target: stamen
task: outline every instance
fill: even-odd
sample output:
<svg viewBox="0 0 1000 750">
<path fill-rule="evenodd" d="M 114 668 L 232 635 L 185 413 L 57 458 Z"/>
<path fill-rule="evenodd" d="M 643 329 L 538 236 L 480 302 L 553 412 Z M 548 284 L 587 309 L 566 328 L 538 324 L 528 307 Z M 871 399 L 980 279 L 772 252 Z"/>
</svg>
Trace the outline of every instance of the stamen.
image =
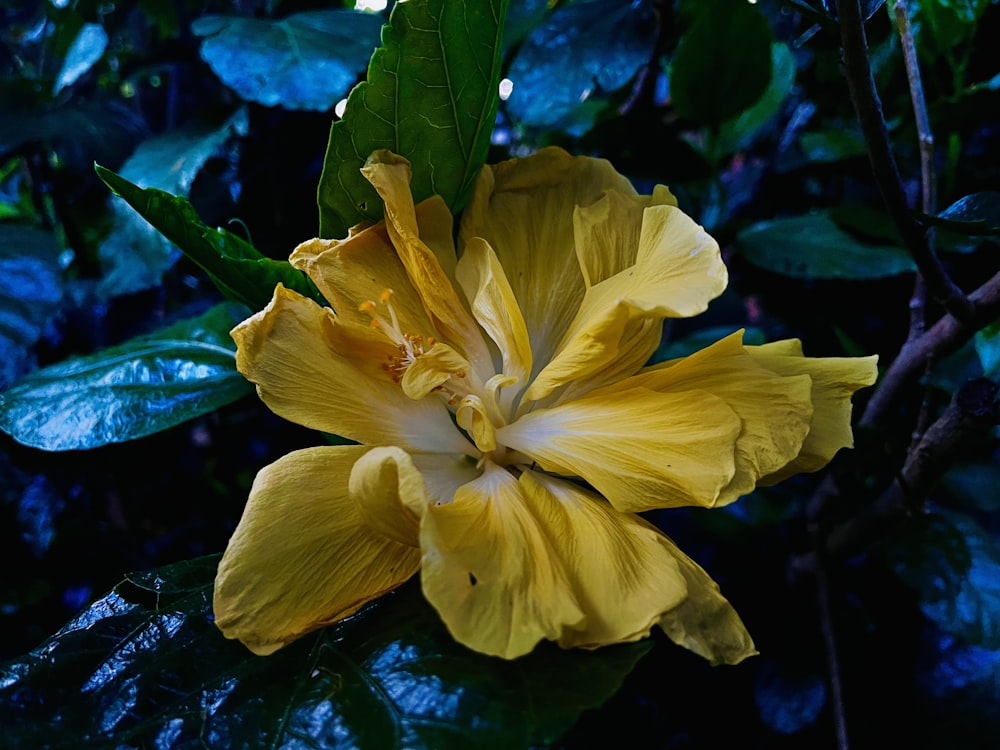
<svg viewBox="0 0 1000 750">
<path fill-rule="evenodd" d="M 372 300 L 368 300 L 363 302 L 358 305 L 358 310 L 361 312 L 373 312 L 377 307 L 376 303 Z"/>
</svg>

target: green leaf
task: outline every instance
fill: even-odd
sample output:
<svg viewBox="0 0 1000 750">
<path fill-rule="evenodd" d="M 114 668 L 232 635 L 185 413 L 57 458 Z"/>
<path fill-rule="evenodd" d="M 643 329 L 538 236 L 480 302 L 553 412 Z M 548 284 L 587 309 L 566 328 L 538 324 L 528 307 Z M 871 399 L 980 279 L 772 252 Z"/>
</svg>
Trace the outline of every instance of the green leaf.
<svg viewBox="0 0 1000 750">
<path fill-rule="evenodd" d="M 650 2 L 623 3 L 618 0 L 584 0 L 557 9 L 546 22 L 529 36 L 514 58 L 507 76 L 515 84 L 505 106 L 514 120 L 528 126 L 550 127 L 559 126 L 593 95 L 612 92 L 626 85 L 652 57 L 658 32 L 657 17 Z"/>
<path fill-rule="evenodd" d="M 301 12 L 280 20 L 248 18 L 236 16 L 210 15 L 197 19 L 191 26 L 192 33 L 205 38 L 200 54 L 220 79 L 243 99 L 269 106 L 279 105 L 288 109 L 329 110 L 345 95 L 364 69 L 377 42 L 381 21 L 377 15 L 350 10 L 339 9 Z"/>
<path fill-rule="evenodd" d="M 573 724 L 582 711 L 599 705 L 612 695 L 648 647 L 648 642 L 609 647 L 596 651 L 563 651 L 547 643 L 515 662 L 479 655 L 454 642 L 414 582 L 378 600 L 347 620 L 308 636 L 269 657 L 254 656 L 237 642 L 225 640 L 211 621 L 212 586 L 218 559 L 213 555 L 129 577 L 37 649 L 0 667 L 0 702 L 5 716 L 4 741 L 18 747 L 75 748 L 105 743 L 113 747 L 202 748 L 225 750 L 238 747 L 355 748 L 360 750 L 493 748 L 511 750 L 552 743 Z"/>
<path fill-rule="evenodd" d="M 829 163 L 864 156 L 867 152 L 863 137 L 857 129 L 852 126 L 844 129 L 834 129 L 804 133 L 800 136 L 800 145 L 807 161 L 815 163 Z"/>
<path fill-rule="evenodd" d="M 269 301 L 278 282 L 325 305 L 324 300 L 308 277 L 285 261 L 277 261 L 266 257 L 238 236 L 224 229 L 213 229 L 201 222 L 190 203 L 184 199 L 153 188 L 143 189 L 111 171 L 98 165 L 96 170 L 100 178 L 148 222 L 201 268 L 225 295 L 255 310 L 263 309 Z"/>
<path fill-rule="evenodd" d="M 1000 377 L 1000 320 L 994 322 L 975 333 L 974 342 L 975 349 L 983 368 L 983 373 L 986 377 L 995 378 Z"/>
<path fill-rule="evenodd" d="M 1000 484 L 1000 465 L 993 462 L 983 463 L 960 463 L 949 469 L 942 479 L 942 484 L 952 498 L 966 508 L 992 513 L 1000 511 L 1000 492 L 996 492 Z"/>
<path fill-rule="evenodd" d="M 501 37 L 508 0 L 483 0 L 473 3 L 458 3 L 447 0 L 412 0 L 394 5 L 389 24 L 382 29 L 382 44 L 372 56 L 366 80 L 350 92 L 343 119 L 333 123 L 318 192 L 321 237 L 346 238 L 348 228 L 358 223 L 379 221 L 383 211 L 381 199 L 359 171 L 373 151 L 385 148 L 409 159 L 413 167 L 412 193 L 416 202 L 436 194 L 442 196 L 454 213 L 464 205 L 476 175 L 486 158 L 499 99 Z"/>
<path fill-rule="evenodd" d="M 718 155 L 727 155 L 736 151 L 749 148 L 757 138 L 768 131 L 768 126 L 794 88 L 797 67 L 794 55 L 788 45 L 777 42 L 771 45 L 772 73 L 771 79 L 764 93 L 755 103 L 732 120 L 728 120 L 721 125 L 716 141 L 715 150 Z"/>
<path fill-rule="evenodd" d="M 920 215 L 923 220 L 934 225 L 968 236 L 1000 236 L 1000 191 L 982 191 L 965 196 L 934 216 Z"/>
<path fill-rule="evenodd" d="M 146 436 L 219 408 L 253 391 L 251 386 L 235 368 L 234 346 L 227 332 L 248 313 L 244 307 L 228 304 L 217 306 L 202 315 L 90 355 L 74 357 L 31 373 L 0 394 L 0 428 L 25 445 L 51 451 L 87 449 Z"/>
<path fill-rule="evenodd" d="M 757 223 L 740 232 L 738 238 L 739 251 L 753 264 L 782 275 L 807 279 L 877 279 L 914 271 L 915 267 L 908 253 L 900 247 L 864 244 L 845 232 L 824 212 L 802 216 L 776 219 Z"/>
<path fill-rule="evenodd" d="M 69 49 L 54 83 L 53 95 L 57 94 L 64 88 L 71 85 L 91 68 L 102 56 L 108 44 L 108 36 L 101 24 L 87 23 L 82 26 Z"/>
<path fill-rule="evenodd" d="M 246 133 L 247 117 L 244 109 L 217 129 L 207 129 L 198 127 L 178 129 L 149 139 L 140 144 L 121 170 L 122 178 L 143 187 L 159 189 L 175 195 L 187 196 L 198 173 L 207 160 L 217 151 L 232 133 Z M 112 230 L 99 249 L 99 255 L 105 275 L 99 286 L 99 293 L 109 297 L 133 292 L 159 284 L 165 271 L 173 265 L 179 255 L 165 232 L 145 215 L 138 214 L 120 201 L 114 201 L 114 224 Z"/>
<path fill-rule="evenodd" d="M 63 293 L 63 287 L 58 260 L 59 248 L 55 237 L 50 233 L 25 226 L 0 222 L 0 387 L 6 386 L 27 368 L 27 351 L 39 338 L 48 322 L 58 309 Z"/>
<path fill-rule="evenodd" d="M 942 630 L 959 638 L 966 644 L 1000 649 L 1000 547 L 992 536 L 970 517 L 958 513 L 944 512 L 916 519 L 895 536 L 887 552 L 890 563 L 897 574 L 917 592 L 923 613 Z"/>
<path fill-rule="evenodd" d="M 672 102 L 678 115 L 704 125 L 717 125 L 738 115 L 756 102 L 765 91 L 771 78 L 771 29 L 760 9 L 744 0 L 696 0 L 683 7 L 694 15 L 691 24 L 683 34 L 672 64 L 670 84 Z"/>
<path fill-rule="evenodd" d="M 990 4 L 990 0 L 919 0 L 914 17 L 919 25 L 919 42 L 918 49 L 925 51 L 932 57 L 944 53 L 957 46 L 970 42 L 976 32 L 979 19 Z"/>
</svg>

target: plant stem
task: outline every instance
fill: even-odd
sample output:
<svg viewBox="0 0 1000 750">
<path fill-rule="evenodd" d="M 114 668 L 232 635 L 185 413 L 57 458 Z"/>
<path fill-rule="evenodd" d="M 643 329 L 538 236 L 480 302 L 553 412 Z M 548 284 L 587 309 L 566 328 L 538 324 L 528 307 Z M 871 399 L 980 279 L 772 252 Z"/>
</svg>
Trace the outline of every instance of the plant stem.
<svg viewBox="0 0 1000 750">
<path fill-rule="evenodd" d="M 972 320 L 973 313 L 969 300 L 951 279 L 929 245 L 925 230 L 914 217 L 907 203 L 900 176 L 890 145 L 880 99 L 876 90 L 870 64 L 867 43 L 859 0 L 837 0 L 837 9 L 840 22 L 844 69 L 857 117 L 865 139 L 873 174 L 878 185 L 887 209 L 925 281 L 928 291 L 938 301 L 956 318 L 967 322 Z"/>
</svg>

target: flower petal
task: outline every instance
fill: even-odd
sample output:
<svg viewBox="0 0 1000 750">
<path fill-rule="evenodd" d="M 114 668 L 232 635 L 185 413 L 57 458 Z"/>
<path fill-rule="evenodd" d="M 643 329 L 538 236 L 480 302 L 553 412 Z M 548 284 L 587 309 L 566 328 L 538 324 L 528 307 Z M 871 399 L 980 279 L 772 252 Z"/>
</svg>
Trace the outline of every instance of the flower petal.
<svg viewBox="0 0 1000 750">
<path fill-rule="evenodd" d="M 361 171 L 377 191 L 385 203 L 385 226 L 411 282 L 420 294 L 424 308 L 443 338 L 462 352 L 472 364 L 483 381 L 494 374 L 492 358 L 475 321 L 463 305 L 452 281 L 436 255 L 421 238 L 409 185 L 412 172 L 408 161 L 386 150 L 379 150 L 372 154 Z M 434 236 L 439 238 L 444 231 L 439 227 Z"/>
<path fill-rule="evenodd" d="M 484 167 L 479 173 L 469 203 L 464 209 L 459 238 L 459 247 L 466 247 L 473 237 L 480 237 L 492 247 L 505 271 L 530 336 L 535 371 L 549 360 L 570 324 L 583 297 L 585 286 L 575 248 L 573 218 L 576 206 L 593 204 L 607 189 L 634 195 L 634 188 L 607 161 L 573 156 L 558 148 L 546 148 L 530 156 Z"/>
<path fill-rule="evenodd" d="M 241 323 L 231 333 L 237 345 L 236 365 L 240 372 L 257 386 L 258 393 L 271 410 L 284 418 L 304 426 L 339 435 L 363 443 L 379 445 L 397 445 L 413 451 L 478 454 L 453 424 L 445 404 L 439 399 L 410 400 L 398 385 L 368 376 L 350 361 L 335 351 L 330 333 L 335 317 L 331 311 L 278 284 L 272 302 L 262 311 Z"/>
<path fill-rule="evenodd" d="M 675 393 L 659 393 L 641 387 L 610 392 L 606 388 L 585 398 L 529 413 L 496 431 L 497 441 L 529 456 L 544 469 L 559 474 L 580 476 L 591 484 L 621 512 L 637 512 L 654 508 L 690 505 L 712 506 L 735 474 L 734 447 L 741 428 L 739 417 L 723 400 L 707 392 L 693 388 Z"/>
<path fill-rule="evenodd" d="M 565 630 L 559 644 L 564 647 L 593 647 L 635 640 L 646 635 L 664 614 L 682 603 L 687 595 L 687 586 L 673 555 L 662 543 L 662 534 L 637 516 L 618 512 L 602 498 L 573 484 L 534 471 L 525 471 L 519 476 L 525 502 L 550 541 L 552 552 L 568 573 L 576 600 L 586 614 L 586 620 L 574 630 Z"/>
<path fill-rule="evenodd" d="M 423 555 L 421 578 L 424 593 L 457 641 L 479 652 L 511 659 L 529 652 L 542 639 L 558 640 L 568 628 L 580 627 L 586 617 L 572 595 L 570 584 L 557 558 L 553 557 L 550 541 L 527 505 L 518 481 L 506 470 L 488 462 L 481 477 L 458 488 L 452 502 L 430 506 L 421 520 L 420 538 Z"/>
<path fill-rule="evenodd" d="M 506 387 L 501 398 L 501 408 L 508 413 L 515 396 L 526 386 L 532 367 L 531 345 L 525 323 L 505 272 L 493 250 L 485 240 L 474 236 L 466 243 L 463 255 L 458 264 L 456 274 L 469 300 L 476 319 L 497 346 L 502 358 L 500 373 L 517 379 L 518 388 Z"/>
<path fill-rule="evenodd" d="M 416 523 L 412 515 L 402 507 L 399 495 L 405 482 L 401 479 L 395 488 L 383 482 L 384 492 L 353 497 L 348 488 L 352 468 L 369 449 L 362 446 L 312 448 L 291 453 L 261 470 L 254 483 L 246 509 L 220 563 L 215 585 L 214 606 L 216 624 L 227 638 L 237 638 L 257 654 L 268 655 L 306 633 L 350 615 L 367 602 L 403 583 L 419 569 L 420 553 L 416 545 Z M 371 517 L 395 518 L 398 522 L 392 535 L 388 537 L 365 522 Z M 408 530 L 410 543 L 400 543 Z M 360 510 L 359 502 L 368 504 L 364 513 Z"/>
<path fill-rule="evenodd" d="M 707 659 L 713 664 L 736 664 L 748 657 L 757 654 L 754 644 L 742 621 L 730 603 L 720 594 L 718 586 L 703 569 L 688 557 L 668 538 L 661 536 L 661 543 L 674 557 L 687 584 L 687 597 L 679 606 L 666 613 L 660 620 L 659 624 L 667 635 L 676 643 Z"/>
<path fill-rule="evenodd" d="M 841 448 L 854 446 L 851 426 L 851 396 L 857 389 L 872 385 L 877 377 L 877 356 L 858 358 L 819 358 L 803 357 L 799 340 L 785 340 L 764 345 L 745 347 L 756 362 L 774 372 L 784 375 L 808 375 L 812 382 L 811 400 L 814 408 L 808 434 L 796 459 L 782 468 L 763 478 L 760 483 L 770 485 L 796 473 L 817 471 L 826 465 Z"/>
<path fill-rule="evenodd" d="M 639 355 L 648 358 L 658 342 L 652 337 L 626 336 L 630 325 L 646 320 L 661 320 L 668 317 L 689 317 L 703 312 L 710 301 L 724 291 L 728 278 L 718 245 L 702 228 L 675 206 L 657 205 L 643 209 L 635 264 L 588 288 L 579 309 L 551 361 L 538 375 L 525 395 L 525 399 L 540 400 L 565 383 L 599 373 L 611 362 L 623 356 L 623 347 L 626 340 L 640 346 Z M 615 206 L 611 200 L 607 211 Z"/>
</svg>

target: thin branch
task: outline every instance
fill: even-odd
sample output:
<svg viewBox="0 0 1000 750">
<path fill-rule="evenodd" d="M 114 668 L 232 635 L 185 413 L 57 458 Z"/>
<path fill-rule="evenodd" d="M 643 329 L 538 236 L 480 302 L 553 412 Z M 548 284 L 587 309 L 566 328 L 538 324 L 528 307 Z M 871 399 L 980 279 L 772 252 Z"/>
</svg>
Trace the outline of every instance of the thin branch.
<svg viewBox="0 0 1000 750">
<path fill-rule="evenodd" d="M 925 230 L 913 216 L 907 203 L 900 176 L 890 145 L 881 103 L 873 79 L 859 0 L 837 0 L 837 9 L 840 22 L 844 69 L 857 116 L 866 144 L 873 173 L 888 211 L 926 283 L 928 291 L 957 319 L 970 322 L 972 316 L 971 304 L 962 291 L 951 279 L 928 243 Z"/>
<path fill-rule="evenodd" d="M 849 744 L 838 653 L 833 629 L 829 587 L 825 566 L 818 564 L 815 570 L 817 582 L 817 595 L 821 618 L 821 629 L 827 661 L 831 691 L 831 702 L 837 739 L 837 750 L 848 750 Z"/>
</svg>

